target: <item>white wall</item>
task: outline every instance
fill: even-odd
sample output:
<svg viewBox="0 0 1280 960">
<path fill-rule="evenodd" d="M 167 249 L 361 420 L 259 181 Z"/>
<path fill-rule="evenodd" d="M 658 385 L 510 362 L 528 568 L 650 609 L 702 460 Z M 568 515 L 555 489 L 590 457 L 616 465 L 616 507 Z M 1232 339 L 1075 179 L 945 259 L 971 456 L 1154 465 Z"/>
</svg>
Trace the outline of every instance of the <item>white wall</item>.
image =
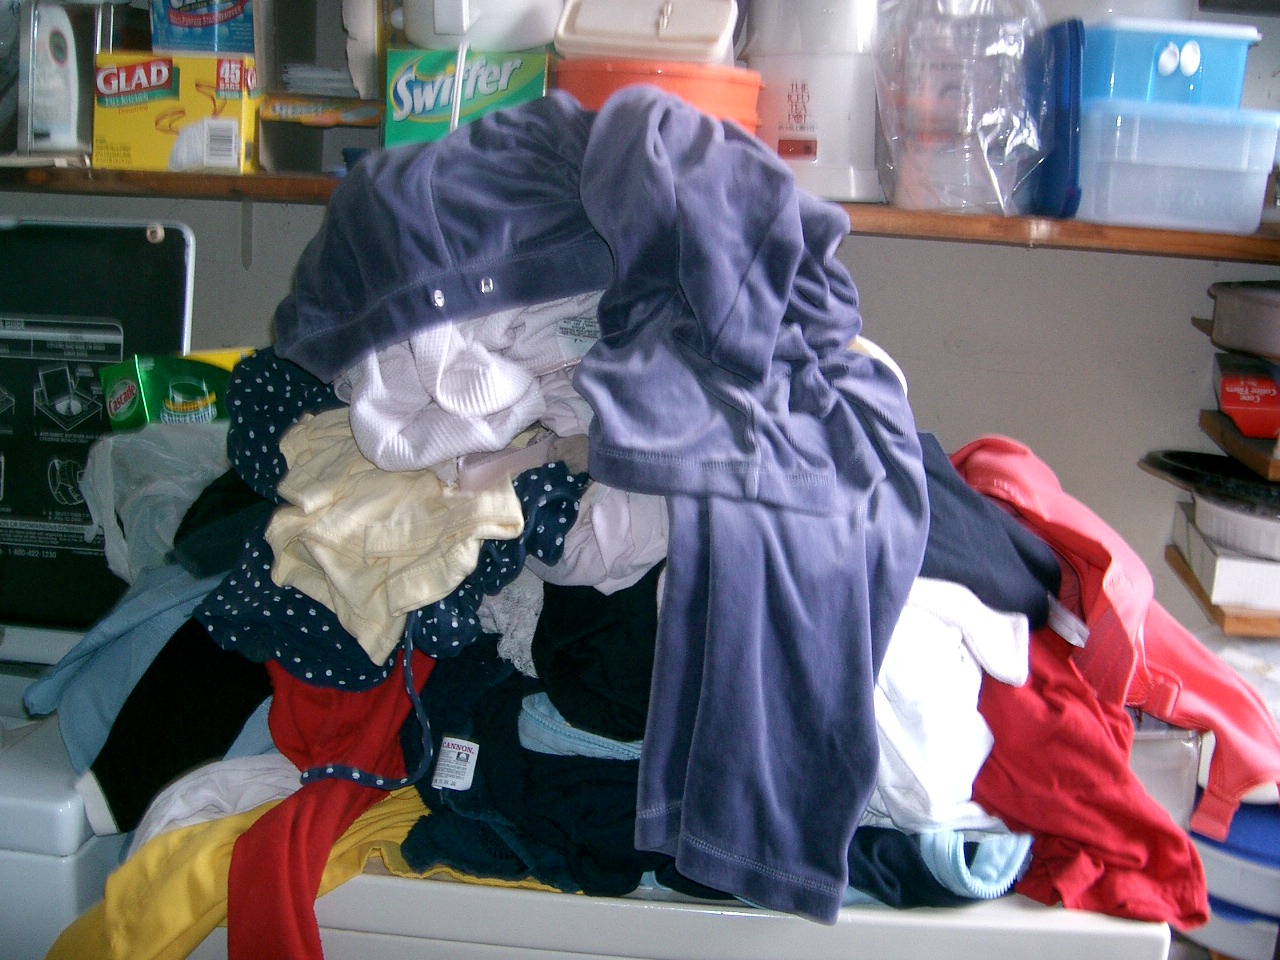
<svg viewBox="0 0 1280 960">
<path fill-rule="evenodd" d="M 1171 258 L 994 247 L 974 244 L 850 237 L 840 251 L 860 290 L 866 334 L 894 355 L 906 372 L 918 427 L 935 433 L 949 451 L 984 433 L 1000 433 L 1028 444 L 1057 474 L 1065 490 L 1091 507 L 1141 554 L 1156 580 L 1158 597 L 1181 621 L 1194 628 L 1207 622 L 1163 561 L 1174 503 L 1182 492 L 1138 469 L 1137 462 L 1150 449 L 1172 448 L 1217 451 L 1197 428 L 1198 410 L 1213 405 L 1210 384 L 1213 348 L 1207 337 L 1192 327 L 1190 318 L 1212 314 L 1207 288 L 1213 281 L 1280 277 L 1280 268 Z"/>
</svg>

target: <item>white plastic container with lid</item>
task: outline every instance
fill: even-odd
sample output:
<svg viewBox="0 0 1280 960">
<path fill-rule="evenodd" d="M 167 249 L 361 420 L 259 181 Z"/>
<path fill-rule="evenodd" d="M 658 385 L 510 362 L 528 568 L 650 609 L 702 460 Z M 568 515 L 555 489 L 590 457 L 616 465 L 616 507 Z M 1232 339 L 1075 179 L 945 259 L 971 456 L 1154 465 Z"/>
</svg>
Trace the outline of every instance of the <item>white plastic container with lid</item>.
<svg viewBox="0 0 1280 960">
<path fill-rule="evenodd" d="M 1280 511 L 1272 507 L 1233 501 L 1196 492 L 1193 498 L 1195 524 L 1207 538 L 1230 550 L 1265 559 L 1280 561 Z M 1280 908 L 1280 895 L 1275 905 Z"/>
<path fill-rule="evenodd" d="M 1214 300 L 1211 337 L 1214 344 L 1224 349 L 1254 353 L 1276 362 L 1280 362 L 1280 281 L 1272 280 L 1221 281 L 1211 284 L 1208 293 Z"/>
<path fill-rule="evenodd" d="M 556 50 L 562 57 L 622 57 L 651 60 L 725 64 L 733 64 L 733 38 L 739 12 L 735 0 L 602 0 L 568 0 L 555 31 L 554 44 Z"/>
<path fill-rule="evenodd" d="M 884 199 L 876 163 L 876 97 L 873 47 L 877 22 L 876 0 L 751 0 L 747 9 L 745 61 L 763 77 L 764 86 L 760 100 L 760 137 L 781 155 L 794 172 L 799 186 L 831 200 L 880 202 Z"/>
<path fill-rule="evenodd" d="M 1111 224 L 1241 234 L 1255 233 L 1260 223 L 1267 180 L 1275 155 L 1280 113 L 1129 100 L 1095 99 L 1083 105 L 1080 147 L 1080 203 L 1077 219 Z"/>
</svg>

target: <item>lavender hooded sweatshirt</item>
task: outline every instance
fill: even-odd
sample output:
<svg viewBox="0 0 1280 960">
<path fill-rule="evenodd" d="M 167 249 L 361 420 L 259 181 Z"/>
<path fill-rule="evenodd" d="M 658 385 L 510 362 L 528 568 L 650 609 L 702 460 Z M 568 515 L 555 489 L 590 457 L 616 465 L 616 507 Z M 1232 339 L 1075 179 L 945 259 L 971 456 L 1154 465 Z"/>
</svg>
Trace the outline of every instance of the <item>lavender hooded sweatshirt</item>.
<svg viewBox="0 0 1280 960">
<path fill-rule="evenodd" d="M 593 124 L 582 169 L 582 205 L 613 253 L 615 275 L 599 303 L 600 339 L 579 364 L 574 383 L 596 412 L 590 435 L 590 473 L 608 485 L 668 497 L 671 534 L 650 706 L 640 766 L 636 846 L 672 854 L 683 875 L 766 906 L 833 923 L 847 885 L 847 850 L 875 777 L 878 748 L 871 690 L 888 641 L 922 560 L 927 531 L 927 498 L 918 437 L 901 384 L 885 365 L 844 348 L 862 328 L 856 288 L 835 253 L 850 224 L 842 209 L 797 189 L 788 168 L 760 140 L 650 88 L 631 88 L 608 101 Z"/>
</svg>

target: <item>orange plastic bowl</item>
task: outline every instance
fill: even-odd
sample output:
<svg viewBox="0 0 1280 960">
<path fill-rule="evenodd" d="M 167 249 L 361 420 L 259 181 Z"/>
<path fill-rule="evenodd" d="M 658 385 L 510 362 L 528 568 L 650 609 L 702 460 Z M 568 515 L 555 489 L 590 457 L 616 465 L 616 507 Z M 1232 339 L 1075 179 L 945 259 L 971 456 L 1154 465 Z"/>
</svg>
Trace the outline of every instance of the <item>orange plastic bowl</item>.
<svg viewBox="0 0 1280 960">
<path fill-rule="evenodd" d="M 553 66 L 553 85 L 571 94 L 588 110 L 598 110 L 611 94 L 624 87 L 639 84 L 649 84 L 668 91 L 711 116 L 736 122 L 749 132 L 755 134 L 759 124 L 757 106 L 762 84 L 762 77 L 754 71 L 725 65 L 621 58 L 611 59 L 582 57 L 558 60 Z"/>
</svg>

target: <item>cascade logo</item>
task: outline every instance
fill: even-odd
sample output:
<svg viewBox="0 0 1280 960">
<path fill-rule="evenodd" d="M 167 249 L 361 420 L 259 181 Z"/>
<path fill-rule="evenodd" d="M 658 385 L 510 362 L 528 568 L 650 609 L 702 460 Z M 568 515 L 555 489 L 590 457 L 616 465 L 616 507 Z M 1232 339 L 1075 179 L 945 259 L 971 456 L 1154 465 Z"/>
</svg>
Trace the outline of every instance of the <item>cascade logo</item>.
<svg viewBox="0 0 1280 960">
<path fill-rule="evenodd" d="M 101 67 L 95 72 L 95 86 L 98 102 L 104 105 L 120 105 L 176 95 L 178 87 L 178 70 L 174 67 L 172 59 L 159 58 L 132 64 Z"/>
<path fill-rule="evenodd" d="M 107 410 L 109 418 L 113 420 L 127 418 L 133 411 L 140 394 L 138 385 L 134 381 L 125 379 L 119 382 L 113 390 L 107 400 Z"/>
</svg>

